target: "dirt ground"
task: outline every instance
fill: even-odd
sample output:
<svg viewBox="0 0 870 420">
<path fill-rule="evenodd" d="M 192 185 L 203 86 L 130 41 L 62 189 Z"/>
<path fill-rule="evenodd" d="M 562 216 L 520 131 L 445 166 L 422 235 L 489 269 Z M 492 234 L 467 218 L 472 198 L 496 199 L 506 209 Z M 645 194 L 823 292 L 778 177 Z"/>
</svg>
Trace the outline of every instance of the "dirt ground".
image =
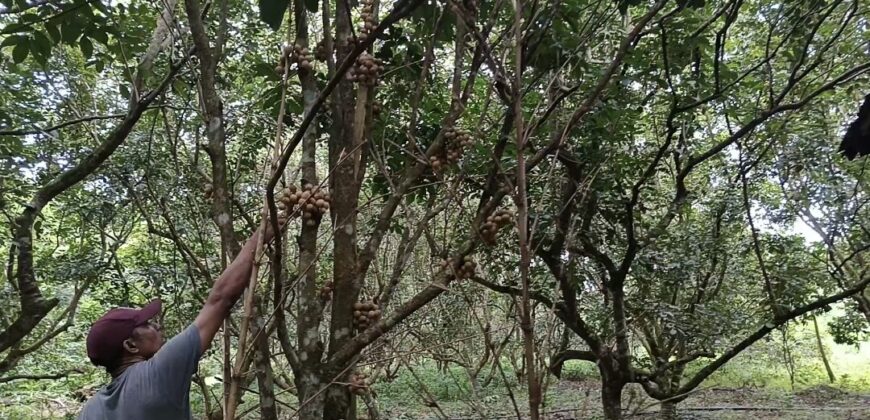
<svg viewBox="0 0 870 420">
<path fill-rule="evenodd" d="M 711 419 L 734 420 L 765 420 L 782 419 L 805 420 L 870 420 L 870 394 L 858 394 L 826 386 L 818 386 L 793 393 L 768 389 L 746 388 L 709 388 L 700 390 L 692 395 L 678 406 L 678 416 L 684 420 L 706 420 Z M 576 409 L 571 410 L 551 408 L 546 418 L 552 420 L 595 419 L 600 417 L 600 411 L 595 383 L 579 383 L 561 382 L 551 389 L 559 395 L 579 395 L 583 404 Z M 637 389 L 629 388 L 624 395 L 624 405 L 628 410 L 626 418 L 633 419 L 658 419 L 658 405 Z"/>
</svg>

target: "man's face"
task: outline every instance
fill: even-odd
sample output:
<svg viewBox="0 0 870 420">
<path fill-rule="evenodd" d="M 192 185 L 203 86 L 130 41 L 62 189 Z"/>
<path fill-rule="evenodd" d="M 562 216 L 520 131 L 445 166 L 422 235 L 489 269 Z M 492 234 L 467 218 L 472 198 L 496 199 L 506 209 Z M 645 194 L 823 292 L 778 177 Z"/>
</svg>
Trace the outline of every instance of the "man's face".
<svg viewBox="0 0 870 420">
<path fill-rule="evenodd" d="M 132 338 L 139 350 L 137 354 L 147 360 L 151 358 L 161 348 L 165 341 L 163 336 L 161 327 L 156 323 L 150 322 L 147 324 L 136 328 L 133 332 Z"/>
</svg>

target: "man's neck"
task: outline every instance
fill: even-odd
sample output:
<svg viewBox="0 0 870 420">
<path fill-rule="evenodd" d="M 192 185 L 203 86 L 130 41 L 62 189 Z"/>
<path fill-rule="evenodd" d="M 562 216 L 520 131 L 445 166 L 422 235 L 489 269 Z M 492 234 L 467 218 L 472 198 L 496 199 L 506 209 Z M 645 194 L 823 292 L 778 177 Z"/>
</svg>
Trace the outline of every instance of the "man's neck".
<svg viewBox="0 0 870 420">
<path fill-rule="evenodd" d="M 111 372 L 112 380 L 118 377 L 122 374 L 131 366 L 135 364 L 146 360 L 139 356 L 130 356 L 128 357 L 124 357 L 121 362 L 119 366 Z"/>
</svg>

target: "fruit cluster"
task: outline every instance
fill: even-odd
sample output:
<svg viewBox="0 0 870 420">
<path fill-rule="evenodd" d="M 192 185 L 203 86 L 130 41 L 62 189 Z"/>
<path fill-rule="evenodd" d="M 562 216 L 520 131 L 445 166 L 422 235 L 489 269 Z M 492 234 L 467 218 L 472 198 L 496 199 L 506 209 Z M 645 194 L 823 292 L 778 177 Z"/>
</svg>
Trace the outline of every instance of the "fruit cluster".
<svg viewBox="0 0 870 420">
<path fill-rule="evenodd" d="M 361 37 L 364 38 L 368 36 L 373 32 L 377 25 L 377 22 L 374 15 L 373 0 L 362 0 L 362 6 L 361 17 L 363 24 L 362 28 L 360 30 Z"/>
<path fill-rule="evenodd" d="M 384 68 L 381 60 L 375 58 L 369 54 L 364 52 L 356 60 L 355 64 L 347 74 L 348 79 L 366 86 L 375 86 L 377 83 L 379 75 L 383 72 Z"/>
<path fill-rule="evenodd" d="M 309 71 L 313 69 L 313 64 L 314 56 L 309 52 L 308 48 L 296 44 L 294 45 L 284 45 L 279 65 L 275 69 L 276 73 L 280 75 L 284 74 L 286 67 L 289 63 L 297 63 L 297 70 L 305 70 Z"/>
<path fill-rule="evenodd" d="M 444 130 L 444 147 L 428 159 L 434 171 L 441 171 L 445 166 L 456 163 L 462 158 L 465 149 L 471 145 L 471 135 L 467 131 L 450 126 Z"/>
<path fill-rule="evenodd" d="M 324 40 L 320 40 L 322 41 L 318 42 L 315 48 L 315 59 L 322 61 L 327 61 L 328 56 L 328 52 Z"/>
<path fill-rule="evenodd" d="M 470 256 L 464 256 L 459 264 L 454 264 L 454 259 L 452 258 L 442 261 L 442 269 L 448 270 L 447 279 L 466 279 L 471 277 L 474 275 L 477 264 Z"/>
<path fill-rule="evenodd" d="M 345 39 L 347 43 L 349 49 L 351 49 L 355 47 L 360 40 L 354 35 L 348 35 Z M 335 47 L 338 48 L 338 46 Z"/>
<path fill-rule="evenodd" d="M 290 215 L 301 213 L 302 218 L 305 224 L 309 226 L 313 226 L 317 224 L 325 213 L 329 210 L 330 202 L 330 196 L 328 191 L 315 186 L 311 184 L 305 184 L 301 190 L 292 185 L 280 193 L 277 197 L 279 201 L 277 205 L 278 209 Z"/>
<path fill-rule="evenodd" d="M 326 302 L 330 301 L 332 297 L 332 294 L 334 290 L 334 283 L 331 281 L 327 281 L 320 289 L 319 294 L 321 301 Z"/>
<path fill-rule="evenodd" d="M 354 313 L 354 324 L 358 330 L 365 330 L 372 324 L 380 319 L 381 313 L 378 305 L 370 301 L 365 302 L 358 302 L 353 305 Z"/>
<path fill-rule="evenodd" d="M 349 388 L 352 393 L 356 395 L 362 395 L 367 393 L 371 382 L 367 374 L 360 372 L 355 372 L 350 375 L 349 382 Z"/>
<path fill-rule="evenodd" d="M 513 217 L 513 213 L 506 210 L 500 210 L 487 217 L 480 230 L 481 236 L 485 243 L 492 245 L 496 242 L 496 236 L 499 229 L 506 225 L 510 224 Z"/>
<path fill-rule="evenodd" d="M 312 70 L 313 66 L 314 56 L 309 51 L 307 47 L 296 45 L 291 46 L 287 45 L 285 48 L 285 54 L 289 55 L 290 61 L 295 62 L 300 70 Z"/>
</svg>

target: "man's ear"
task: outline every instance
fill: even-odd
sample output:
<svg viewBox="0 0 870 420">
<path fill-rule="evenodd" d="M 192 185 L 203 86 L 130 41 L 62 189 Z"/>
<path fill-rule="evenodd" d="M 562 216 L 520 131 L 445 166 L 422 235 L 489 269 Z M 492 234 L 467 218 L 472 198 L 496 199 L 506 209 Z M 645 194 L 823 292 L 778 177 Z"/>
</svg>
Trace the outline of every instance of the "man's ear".
<svg viewBox="0 0 870 420">
<path fill-rule="evenodd" d="M 132 354 L 135 354 L 139 352 L 139 350 L 135 343 L 133 339 L 132 338 L 130 339 L 126 339 L 123 343 L 123 348 L 128 352 Z"/>
</svg>

